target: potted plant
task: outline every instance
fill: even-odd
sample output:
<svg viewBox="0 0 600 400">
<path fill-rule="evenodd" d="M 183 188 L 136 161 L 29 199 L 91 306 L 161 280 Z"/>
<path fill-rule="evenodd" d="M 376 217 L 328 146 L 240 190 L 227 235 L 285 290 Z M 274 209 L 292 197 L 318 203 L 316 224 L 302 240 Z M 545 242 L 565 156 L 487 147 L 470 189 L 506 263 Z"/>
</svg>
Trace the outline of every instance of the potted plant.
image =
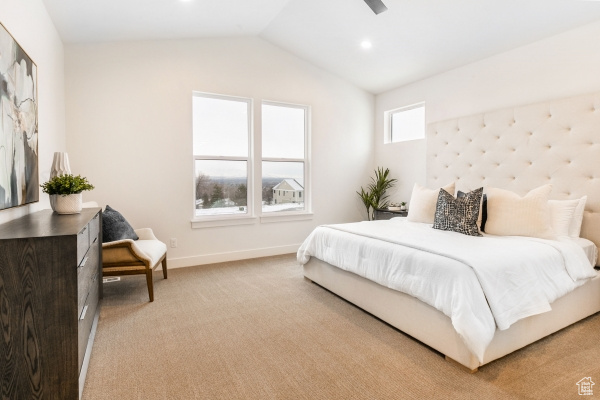
<svg viewBox="0 0 600 400">
<path fill-rule="evenodd" d="M 406 209 L 406 202 L 401 202 L 400 205 L 400 209 L 401 211 L 405 211 Z"/>
<path fill-rule="evenodd" d="M 88 182 L 87 178 L 70 174 L 56 176 L 41 185 L 43 192 L 49 194 L 52 209 L 59 214 L 73 214 L 80 213 L 82 208 L 82 192 L 88 190 L 94 189 L 94 186 Z"/>
<path fill-rule="evenodd" d="M 375 170 L 375 177 L 371 178 L 372 182 L 368 186 L 366 190 L 361 187 L 361 191 L 357 193 L 360 197 L 367 210 L 368 219 L 371 220 L 373 217 L 371 210 L 386 208 L 388 205 L 386 191 L 392 187 L 397 180 L 388 178 L 390 171 L 386 167 L 385 171 L 381 166 Z"/>
</svg>

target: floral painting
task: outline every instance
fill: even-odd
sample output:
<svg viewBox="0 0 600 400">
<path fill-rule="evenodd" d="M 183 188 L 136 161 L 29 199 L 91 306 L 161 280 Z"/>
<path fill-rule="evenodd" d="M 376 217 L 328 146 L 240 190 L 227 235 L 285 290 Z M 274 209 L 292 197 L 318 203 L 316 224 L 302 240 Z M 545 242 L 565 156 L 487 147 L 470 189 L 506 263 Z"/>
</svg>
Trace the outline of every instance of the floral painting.
<svg viewBox="0 0 600 400">
<path fill-rule="evenodd" d="M 39 201 L 38 154 L 37 80 L 37 68 L 35 64 L 5 28 L 0 23 L 0 210 Z"/>
</svg>

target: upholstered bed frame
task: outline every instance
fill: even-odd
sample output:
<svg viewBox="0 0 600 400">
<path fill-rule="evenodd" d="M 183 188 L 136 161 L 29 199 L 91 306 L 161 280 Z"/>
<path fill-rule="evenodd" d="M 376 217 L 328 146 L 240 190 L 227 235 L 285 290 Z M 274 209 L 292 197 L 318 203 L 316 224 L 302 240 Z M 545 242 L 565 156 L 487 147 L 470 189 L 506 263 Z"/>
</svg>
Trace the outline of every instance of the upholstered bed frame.
<svg viewBox="0 0 600 400">
<path fill-rule="evenodd" d="M 553 184 L 552 199 L 573 199 L 588 195 L 581 236 L 593 241 L 600 249 L 600 93 L 596 93 L 548 102 L 496 111 L 429 124 L 427 131 L 427 186 L 434 188 L 455 181 L 457 189 L 467 191 L 483 186 L 492 186 L 511 190 L 522 195 L 534 188 L 547 183 Z M 497 331 L 481 363 L 469 351 L 454 329 L 449 318 L 434 308 L 406 294 L 392 290 L 328 264 L 313 257 L 304 267 L 304 275 L 308 278 L 442 353 L 449 358 L 474 371 L 480 366 L 512 352 L 595 313 L 600 311 L 600 276 L 552 303 L 552 312 L 537 315 L 518 321 L 507 330 Z"/>
<path fill-rule="evenodd" d="M 588 195 L 581 236 L 594 242 L 600 249 L 600 93 L 596 93 L 549 102 L 502 110 L 429 124 L 427 131 L 427 186 L 439 187 L 455 180 L 457 189 L 465 191 L 484 186 L 491 186 L 510 190 L 522 195 L 534 188 L 548 183 L 552 184 L 553 189 L 550 197 L 557 200 L 578 198 Z"/>
</svg>

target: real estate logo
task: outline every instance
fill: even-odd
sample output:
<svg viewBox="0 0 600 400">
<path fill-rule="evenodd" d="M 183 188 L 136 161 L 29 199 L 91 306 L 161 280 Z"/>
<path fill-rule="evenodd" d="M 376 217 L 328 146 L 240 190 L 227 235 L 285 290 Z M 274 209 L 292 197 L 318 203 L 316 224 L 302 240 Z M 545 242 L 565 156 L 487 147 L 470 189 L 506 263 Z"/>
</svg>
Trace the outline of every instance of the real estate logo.
<svg viewBox="0 0 600 400">
<path fill-rule="evenodd" d="M 593 385 L 596 385 L 595 384 L 591 379 L 591 377 L 584 377 L 579 381 L 575 384 L 578 386 L 578 394 L 581 395 L 593 395 Z"/>
</svg>

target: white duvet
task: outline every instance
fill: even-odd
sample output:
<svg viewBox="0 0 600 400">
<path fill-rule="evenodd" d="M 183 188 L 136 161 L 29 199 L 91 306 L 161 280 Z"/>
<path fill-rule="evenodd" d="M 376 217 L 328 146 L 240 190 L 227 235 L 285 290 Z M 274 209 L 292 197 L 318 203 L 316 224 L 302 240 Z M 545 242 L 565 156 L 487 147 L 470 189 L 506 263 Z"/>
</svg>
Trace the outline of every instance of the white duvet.
<svg viewBox="0 0 600 400">
<path fill-rule="evenodd" d="M 482 362 L 485 351 L 493 337 L 496 327 L 502 331 L 520 319 L 551 310 L 550 304 L 596 275 L 583 250 L 574 243 L 531 238 L 487 235 L 476 237 L 432 229 L 431 225 L 411 222 L 402 217 L 385 221 L 374 221 L 316 227 L 297 252 L 298 261 L 303 264 L 309 261 L 311 256 L 395 290 L 409 294 L 434 307 L 452 319 L 452 324 L 472 353 Z"/>
</svg>

